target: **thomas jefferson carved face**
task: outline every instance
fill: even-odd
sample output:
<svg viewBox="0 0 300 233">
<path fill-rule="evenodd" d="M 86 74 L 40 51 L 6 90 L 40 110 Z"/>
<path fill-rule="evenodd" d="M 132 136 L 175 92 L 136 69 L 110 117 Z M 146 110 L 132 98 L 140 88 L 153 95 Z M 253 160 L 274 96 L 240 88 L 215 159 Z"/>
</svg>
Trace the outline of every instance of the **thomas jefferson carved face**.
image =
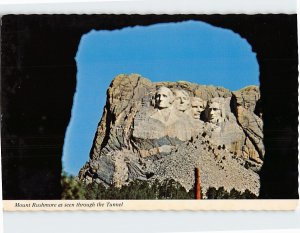
<svg viewBox="0 0 300 233">
<path fill-rule="evenodd" d="M 211 102 L 210 104 L 209 102 L 208 111 L 208 121 L 215 124 L 222 121 L 223 117 L 222 116 L 222 107 L 220 103 L 216 102 Z"/>
<path fill-rule="evenodd" d="M 155 95 L 155 107 L 160 109 L 169 108 L 172 104 L 174 100 L 174 97 L 172 92 L 169 88 L 165 87 L 160 87 L 157 91 Z"/>
<path fill-rule="evenodd" d="M 205 107 L 205 101 L 200 98 L 196 97 L 192 97 L 191 99 L 191 103 L 192 117 L 195 119 L 200 120 L 201 113 L 204 111 Z"/>
<path fill-rule="evenodd" d="M 189 108 L 190 104 L 190 98 L 187 92 L 183 90 L 174 90 L 175 98 L 175 105 L 178 110 L 184 112 Z"/>
</svg>

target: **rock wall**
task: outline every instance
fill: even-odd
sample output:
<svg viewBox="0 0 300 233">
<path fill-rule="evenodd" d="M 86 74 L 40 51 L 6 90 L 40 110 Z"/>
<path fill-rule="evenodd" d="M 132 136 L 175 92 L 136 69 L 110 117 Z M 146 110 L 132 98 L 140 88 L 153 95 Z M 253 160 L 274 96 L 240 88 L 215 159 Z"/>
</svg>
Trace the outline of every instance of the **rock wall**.
<svg viewBox="0 0 300 233">
<path fill-rule="evenodd" d="M 122 186 L 135 179 L 147 180 L 151 182 L 157 179 L 161 181 L 172 178 L 179 182 L 188 190 L 192 188 L 195 182 L 194 169 L 199 166 L 201 174 L 201 186 L 204 191 L 210 187 L 224 187 L 228 190 L 234 188 L 241 191 L 248 189 L 258 195 L 259 187 L 259 177 L 257 173 L 263 163 L 264 153 L 261 113 L 257 108 L 260 98 L 259 88 L 255 86 L 246 87 L 238 91 L 233 92 L 221 87 L 199 85 L 183 81 L 153 83 L 149 80 L 137 74 L 126 75 L 121 74 L 113 80 L 107 92 L 107 101 L 95 137 L 89 160 L 80 171 L 78 176 L 81 181 L 88 182 L 93 181 L 107 185 Z"/>
</svg>

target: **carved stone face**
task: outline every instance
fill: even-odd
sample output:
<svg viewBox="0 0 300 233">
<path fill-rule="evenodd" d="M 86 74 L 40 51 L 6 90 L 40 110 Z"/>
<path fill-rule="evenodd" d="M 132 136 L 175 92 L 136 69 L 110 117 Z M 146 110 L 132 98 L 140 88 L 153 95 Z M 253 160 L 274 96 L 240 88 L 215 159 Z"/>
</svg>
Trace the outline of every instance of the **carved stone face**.
<svg viewBox="0 0 300 233">
<path fill-rule="evenodd" d="M 175 105 L 178 110 L 184 112 L 189 108 L 190 104 L 190 98 L 187 92 L 183 90 L 176 90 L 174 91 L 175 97 Z"/>
<path fill-rule="evenodd" d="M 222 119 L 222 111 L 220 103 L 214 102 L 213 102 L 209 104 L 208 109 L 208 121 L 212 123 L 217 123 L 221 121 Z"/>
<path fill-rule="evenodd" d="M 193 98 L 191 98 L 191 107 L 192 117 L 195 119 L 200 120 L 201 113 L 205 110 L 205 100 L 204 102 L 201 98 L 195 97 Z"/>
<path fill-rule="evenodd" d="M 171 105 L 174 99 L 172 91 L 168 88 L 164 87 L 160 87 L 157 91 L 155 95 L 155 107 L 161 109 L 165 108 L 169 108 Z"/>
</svg>

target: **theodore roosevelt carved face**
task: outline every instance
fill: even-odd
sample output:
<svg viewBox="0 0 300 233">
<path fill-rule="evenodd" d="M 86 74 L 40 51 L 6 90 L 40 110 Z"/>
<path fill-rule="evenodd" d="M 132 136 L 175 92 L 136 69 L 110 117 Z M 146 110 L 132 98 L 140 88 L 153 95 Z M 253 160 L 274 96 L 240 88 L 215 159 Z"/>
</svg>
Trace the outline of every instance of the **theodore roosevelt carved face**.
<svg viewBox="0 0 300 233">
<path fill-rule="evenodd" d="M 155 96 L 155 107 L 159 109 L 169 108 L 172 104 L 174 100 L 174 97 L 172 91 L 168 88 L 163 86 L 158 89 L 157 90 Z"/>
<path fill-rule="evenodd" d="M 198 97 L 192 97 L 190 98 L 191 104 L 191 109 L 192 117 L 195 119 L 200 120 L 201 113 L 205 110 L 205 108 L 206 102 L 200 98 Z"/>
<path fill-rule="evenodd" d="M 190 104 L 190 99 L 189 95 L 186 91 L 182 90 L 174 90 L 175 100 L 175 107 L 180 111 L 185 112 L 188 108 L 189 110 Z"/>
</svg>

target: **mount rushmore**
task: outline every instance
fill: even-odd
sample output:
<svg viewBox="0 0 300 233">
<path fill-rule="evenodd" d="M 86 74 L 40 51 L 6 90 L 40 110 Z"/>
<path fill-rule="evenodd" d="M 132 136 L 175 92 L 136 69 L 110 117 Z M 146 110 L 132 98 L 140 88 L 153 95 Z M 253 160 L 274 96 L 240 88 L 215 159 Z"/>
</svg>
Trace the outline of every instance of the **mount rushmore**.
<svg viewBox="0 0 300 233">
<path fill-rule="evenodd" d="M 79 172 L 78 179 L 86 183 L 96 182 L 109 186 L 121 187 L 136 179 L 152 182 L 158 180 L 173 179 L 178 182 L 187 190 L 193 188 L 195 180 L 194 171 L 196 167 L 200 169 L 201 179 L 201 188 L 204 192 L 210 187 L 223 187 L 228 190 L 234 188 L 241 191 L 248 189 L 258 196 L 259 189 L 259 172 L 263 162 L 264 156 L 262 112 L 260 106 L 260 94 L 258 86 L 249 86 L 233 92 L 221 87 L 199 85 L 183 81 L 154 83 L 138 74 L 125 75 L 121 74 L 113 80 L 107 92 L 107 98 L 102 117 L 97 128 L 89 159 Z"/>
</svg>

